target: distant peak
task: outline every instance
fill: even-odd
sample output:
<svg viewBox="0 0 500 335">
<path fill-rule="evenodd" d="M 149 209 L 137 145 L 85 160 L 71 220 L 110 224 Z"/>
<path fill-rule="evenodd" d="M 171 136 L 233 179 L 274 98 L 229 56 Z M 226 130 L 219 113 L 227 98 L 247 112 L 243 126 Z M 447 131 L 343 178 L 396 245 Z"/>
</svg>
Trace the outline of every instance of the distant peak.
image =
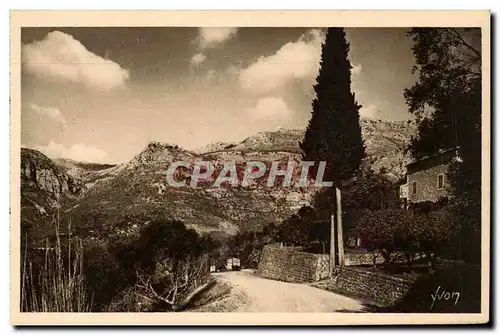
<svg viewBox="0 0 500 335">
<path fill-rule="evenodd" d="M 153 141 L 149 143 L 148 143 L 145 148 L 144 150 L 147 151 L 166 150 L 176 149 L 180 149 L 179 145 L 167 143 L 165 142 Z"/>
</svg>

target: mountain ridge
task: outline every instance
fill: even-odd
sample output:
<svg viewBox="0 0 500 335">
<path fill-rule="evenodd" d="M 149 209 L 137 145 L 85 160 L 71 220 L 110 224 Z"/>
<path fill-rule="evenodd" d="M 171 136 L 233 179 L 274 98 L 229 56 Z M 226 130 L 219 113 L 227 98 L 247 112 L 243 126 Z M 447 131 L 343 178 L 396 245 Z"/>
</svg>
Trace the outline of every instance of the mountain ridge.
<svg viewBox="0 0 500 335">
<path fill-rule="evenodd" d="M 268 165 L 274 161 L 285 162 L 289 160 L 301 161 L 302 155 L 299 146 L 305 131 L 298 129 L 281 129 L 277 131 L 260 132 L 237 143 L 220 142 L 206 146 L 207 150 L 186 150 L 174 144 L 154 142 L 148 144 L 127 163 L 112 165 L 85 165 L 78 162 L 57 160 L 58 170 L 70 177 L 80 181 L 86 187 L 83 195 L 75 198 L 65 215 L 80 223 L 83 233 L 101 237 L 106 234 L 131 233 L 154 213 L 178 219 L 200 232 L 226 235 L 262 226 L 270 222 L 279 222 L 294 213 L 302 206 L 310 204 L 317 189 L 313 187 L 303 188 L 267 187 L 264 182 L 257 181 L 248 187 L 210 187 L 210 182 L 202 183 L 198 189 L 171 187 L 166 181 L 166 170 L 173 161 L 184 161 L 192 163 L 199 161 L 211 161 L 220 172 L 223 161 L 235 161 L 240 171 L 247 161 L 262 161 Z M 390 123 L 382 121 L 362 120 L 362 128 L 367 154 L 365 162 L 376 171 L 385 169 L 388 176 L 395 180 L 404 174 L 406 145 L 415 131 L 410 123 L 400 122 Z M 186 180 L 190 179 L 189 171 L 184 170 L 179 173 Z"/>
<path fill-rule="evenodd" d="M 386 170 L 389 178 L 395 181 L 405 175 L 406 164 L 409 162 L 410 157 L 406 152 L 406 148 L 410 141 L 411 137 L 416 135 L 416 124 L 412 121 L 390 121 L 374 120 L 366 118 L 360 118 L 362 134 L 366 149 L 366 162 L 377 172 L 382 169 Z M 269 151 L 274 151 L 289 152 L 299 154 L 303 154 L 298 144 L 303 138 L 305 133 L 305 129 L 281 129 L 276 131 L 266 131 L 260 132 L 239 142 L 215 142 L 199 148 L 193 151 L 199 154 L 215 154 L 223 152 L 238 151 L 242 152 Z"/>
</svg>

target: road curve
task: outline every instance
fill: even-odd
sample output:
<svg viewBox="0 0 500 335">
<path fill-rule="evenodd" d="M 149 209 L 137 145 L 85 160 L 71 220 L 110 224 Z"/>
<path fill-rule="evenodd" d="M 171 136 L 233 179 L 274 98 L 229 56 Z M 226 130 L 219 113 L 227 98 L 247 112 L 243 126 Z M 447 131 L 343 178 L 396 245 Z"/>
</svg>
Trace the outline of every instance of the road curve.
<svg viewBox="0 0 500 335">
<path fill-rule="evenodd" d="M 197 309 L 200 312 L 320 312 L 338 312 L 342 311 L 354 312 L 363 310 L 363 306 L 362 302 L 354 299 L 303 284 L 289 283 L 265 279 L 258 277 L 250 270 L 245 270 L 241 271 L 227 272 L 213 274 L 217 281 L 217 285 L 221 286 L 231 287 L 230 292 L 221 298 Z"/>
</svg>

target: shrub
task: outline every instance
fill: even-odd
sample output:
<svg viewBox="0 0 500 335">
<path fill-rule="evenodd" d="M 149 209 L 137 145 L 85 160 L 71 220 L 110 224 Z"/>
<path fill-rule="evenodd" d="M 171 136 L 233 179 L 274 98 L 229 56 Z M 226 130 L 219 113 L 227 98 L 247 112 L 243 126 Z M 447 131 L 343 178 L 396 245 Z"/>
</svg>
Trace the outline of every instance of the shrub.
<svg viewBox="0 0 500 335">
<path fill-rule="evenodd" d="M 354 230 L 361 239 L 365 247 L 370 251 L 374 253 L 378 250 L 384 258 L 385 262 L 391 262 L 391 255 L 395 249 L 395 243 L 394 239 L 398 228 L 401 222 L 406 220 L 404 211 L 393 209 L 389 209 L 387 210 L 380 210 L 376 211 L 366 210 L 358 217 Z"/>
<path fill-rule="evenodd" d="M 93 305 L 93 311 L 103 311 L 110 304 L 112 299 L 121 287 L 125 286 L 120 275 L 120 267 L 114 255 L 109 250 L 107 243 L 99 241 L 87 240 L 84 244 L 84 254 L 85 256 L 84 271 L 87 283 L 87 289 L 90 295 L 94 296 Z"/>
<path fill-rule="evenodd" d="M 282 225 L 278 228 L 278 241 L 288 244 L 298 246 L 308 246 L 311 240 L 313 224 L 316 219 L 316 213 L 312 207 L 304 206 L 299 209 L 298 213 L 291 216 L 283 221 Z"/>
<path fill-rule="evenodd" d="M 367 209 L 374 211 L 375 210 L 390 208 L 397 208 L 398 199 L 395 198 L 394 185 L 383 173 L 374 171 L 367 169 L 359 169 L 355 174 L 355 176 L 341 188 L 342 192 L 342 208 L 343 212 L 348 214 L 344 219 L 344 228 L 346 229 L 352 226 L 351 224 L 350 213 Z M 330 215 L 335 212 L 335 188 L 331 187 L 318 191 L 314 196 L 313 205 L 320 219 L 329 220 Z"/>
<path fill-rule="evenodd" d="M 409 268 L 412 264 L 416 253 L 426 253 L 434 266 L 435 256 L 449 256 L 449 251 L 453 249 L 454 238 L 457 234 L 456 216 L 452 207 L 444 207 L 435 211 L 425 213 L 399 209 L 390 209 L 374 211 L 367 210 L 360 215 L 356 223 L 355 231 L 361 238 L 365 247 L 372 251 L 380 251 L 386 262 L 392 262 L 391 255 L 394 251 L 401 251 L 405 255 Z"/>
<path fill-rule="evenodd" d="M 106 308 L 106 312 L 126 312 L 131 313 L 146 312 L 150 312 L 155 310 L 155 300 L 149 298 L 143 295 L 139 295 L 134 285 L 125 289 L 119 292 L 115 295 L 110 303 Z"/>
<path fill-rule="evenodd" d="M 168 311 L 175 310 L 186 296 L 195 288 L 202 284 L 208 274 L 208 254 L 218 246 L 210 237 L 200 236 L 193 229 L 187 229 L 182 221 L 161 219 L 157 219 L 142 228 L 138 237 L 116 238 L 110 242 L 110 249 L 120 266 L 118 270 L 122 282 L 114 287 L 115 291 L 120 291 L 119 295 L 112 300 L 111 307 L 107 310 L 120 311 L 126 310 L 133 311 L 146 309 L 150 311 Z M 140 301 L 144 302 L 140 307 L 136 304 Z"/>
<path fill-rule="evenodd" d="M 21 311 L 26 312 L 91 312 L 91 300 L 87 293 L 87 287 L 84 275 L 83 259 L 84 255 L 82 239 L 70 237 L 66 244 L 61 241 L 59 227 L 59 218 L 54 218 L 56 242 L 52 246 L 47 240 L 45 248 L 35 249 L 28 249 L 27 243 L 22 256 L 21 283 Z M 70 225 L 68 231 L 72 231 Z"/>
</svg>

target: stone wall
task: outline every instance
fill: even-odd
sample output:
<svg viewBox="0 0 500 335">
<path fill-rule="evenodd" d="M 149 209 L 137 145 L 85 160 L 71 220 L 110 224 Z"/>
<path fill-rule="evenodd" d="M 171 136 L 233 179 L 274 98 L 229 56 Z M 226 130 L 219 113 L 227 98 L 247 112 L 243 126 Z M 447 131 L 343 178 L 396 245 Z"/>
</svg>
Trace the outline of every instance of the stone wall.
<svg viewBox="0 0 500 335">
<path fill-rule="evenodd" d="M 371 253 L 367 252 L 350 252 L 346 251 L 344 255 L 345 266 L 373 265 L 373 257 Z M 384 258 L 380 255 L 377 255 L 376 262 L 376 264 L 380 264 L 384 262 Z"/>
<path fill-rule="evenodd" d="M 299 283 L 308 282 L 312 282 L 327 278 L 329 274 L 329 256 L 325 255 L 315 254 L 298 251 L 296 248 L 282 247 L 278 245 L 265 245 L 260 256 L 257 274 L 264 278 Z"/>
<path fill-rule="evenodd" d="M 341 268 L 337 267 L 332 278 L 318 283 L 312 284 L 316 287 L 334 292 L 340 294 L 368 300 L 384 306 L 389 306 L 402 299 L 411 288 L 415 282 L 378 273 L 374 273 L 360 269 L 345 267 Z"/>
</svg>

